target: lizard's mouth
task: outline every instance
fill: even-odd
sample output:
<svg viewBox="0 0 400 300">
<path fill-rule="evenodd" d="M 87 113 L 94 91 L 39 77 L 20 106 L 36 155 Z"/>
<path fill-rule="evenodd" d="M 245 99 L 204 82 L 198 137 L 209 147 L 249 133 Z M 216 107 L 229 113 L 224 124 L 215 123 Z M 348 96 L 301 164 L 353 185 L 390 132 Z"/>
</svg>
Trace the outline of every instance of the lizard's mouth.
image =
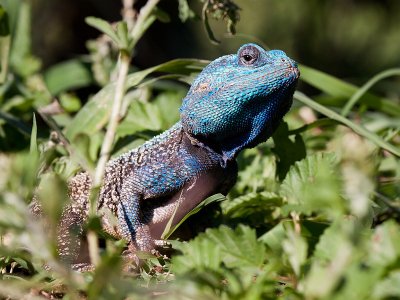
<svg viewBox="0 0 400 300">
<path fill-rule="evenodd" d="M 297 66 L 292 66 L 288 68 L 287 69 L 286 73 L 287 77 L 292 78 L 293 78 L 293 81 L 296 81 L 300 76 L 300 71 Z"/>
</svg>

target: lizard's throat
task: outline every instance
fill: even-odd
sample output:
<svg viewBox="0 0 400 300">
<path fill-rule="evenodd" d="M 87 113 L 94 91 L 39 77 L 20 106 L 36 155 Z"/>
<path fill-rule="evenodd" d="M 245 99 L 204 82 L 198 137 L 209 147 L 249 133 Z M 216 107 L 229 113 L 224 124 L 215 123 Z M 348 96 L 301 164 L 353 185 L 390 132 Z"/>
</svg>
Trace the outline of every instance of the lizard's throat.
<svg viewBox="0 0 400 300">
<path fill-rule="evenodd" d="M 262 140 L 264 141 L 268 138 L 270 134 L 264 133 L 265 138 L 260 138 L 260 134 L 262 130 L 260 129 L 257 134 L 250 130 L 240 135 L 230 136 L 222 140 L 220 136 L 214 138 L 211 136 L 205 136 L 197 135 L 197 136 L 186 133 L 192 144 L 203 148 L 214 156 L 218 156 L 222 167 L 226 166 L 228 162 L 233 160 L 236 158 L 240 151 L 246 148 L 252 147 L 253 144 L 256 145 L 258 140 Z"/>
<path fill-rule="evenodd" d="M 190 141 L 192 145 L 203 148 L 205 150 L 209 153 L 215 158 L 218 158 L 222 167 L 226 167 L 228 159 L 224 156 L 224 154 L 220 148 L 218 144 L 209 139 L 199 136 L 197 137 L 186 132 L 185 133 L 186 135 Z"/>
<path fill-rule="evenodd" d="M 232 124 L 232 130 L 227 130 L 225 134 L 221 133 L 221 131 L 217 133 L 208 132 L 205 134 L 195 134 L 188 132 L 186 132 L 193 145 L 195 144 L 221 156 L 222 165 L 226 165 L 227 162 L 236 158 L 240 151 L 246 148 L 251 148 L 262 142 L 264 142 L 271 136 L 278 126 L 283 116 L 286 114 L 290 107 L 292 102 L 292 96 L 290 93 L 282 102 L 282 97 L 278 100 L 269 102 L 269 105 L 257 110 L 256 108 L 252 112 L 252 116 L 247 118 L 246 122 L 241 122 L 242 127 L 238 130 L 238 124 Z"/>
</svg>

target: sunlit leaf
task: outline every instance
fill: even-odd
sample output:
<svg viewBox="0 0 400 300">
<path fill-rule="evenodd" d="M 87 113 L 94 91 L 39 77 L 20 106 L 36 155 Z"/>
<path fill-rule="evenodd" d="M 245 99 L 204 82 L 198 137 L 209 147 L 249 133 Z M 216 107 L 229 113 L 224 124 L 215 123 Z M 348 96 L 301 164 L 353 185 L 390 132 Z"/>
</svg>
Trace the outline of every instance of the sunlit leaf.
<svg viewBox="0 0 400 300">
<path fill-rule="evenodd" d="M 288 204 L 283 208 L 285 213 L 289 213 L 292 210 L 301 213 L 309 214 L 314 211 L 324 212 L 331 216 L 335 216 L 344 212 L 346 206 L 341 194 L 341 188 L 337 173 L 335 171 L 335 155 L 332 153 L 318 153 L 306 157 L 301 161 L 295 163 L 291 168 L 281 186 L 281 193 L 286 199 Z"/>
<path fill-rule="evenodd" d="M 86 23 L 102 32 L 103 33 L 107 35 L 118 45 L 120 42 L 120 40 L 118 36 L 110 24 L 106 21 L 99 18 L 92 17 L 88 17 L 85 19 Z"/>
<path fill-rule="evenodd" d="M 69 60 L 53 66 L 45 72 L 44 76 L 46 84 L 49 90 L 52 95 L 56 95 L 61 92 L 73 89 L 84 87 L 94 82 L 88 67 L 78 60 Z"/>
</svg>

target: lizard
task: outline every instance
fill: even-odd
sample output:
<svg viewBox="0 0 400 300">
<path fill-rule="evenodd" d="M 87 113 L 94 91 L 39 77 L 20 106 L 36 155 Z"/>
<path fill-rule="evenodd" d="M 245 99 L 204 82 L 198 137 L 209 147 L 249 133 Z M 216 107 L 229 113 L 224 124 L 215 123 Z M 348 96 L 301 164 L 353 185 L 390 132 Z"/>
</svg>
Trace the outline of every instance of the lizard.
<svg viewBox="0 0 400 300">
<path fill-rule="evenodd" d="M 126 239 L 130 252 L 141 251 L 151 251 L 163 243 L 161 236 L 168 221 L 173 216 L 173 224 L 177 223 L 191 210 L 207 197 L 217 193 L 227 194 L 236 182 L 238 170 L 236 159 L 241 150 L 253 147 L 267 140 L 272 134 L 290 108 L 293 100 L 293 95 L 300 74 L 296 62 L 290 58 L 281 50 L 266 50 L 258 45 L 250 43 L 242 45 L 235 54 L 225 55 L 213 61 L 202 70 L 192 84 L 180 108 L 180 120 L 169 129 L 138 147 L 108 162 L 97 205 L 104 231 L 119 239 Z M 80 239 L 89 209 L 89 196 L 92 180 L 87 172 L 80 172 L 68 182 L 71 204 L 65 208 L 59 225 L 58 244 L 60 256 L 76 262 L 81 245 Z M 37 213 L 41 208 L 35 204 L 32 210 Z"/>
</svg>

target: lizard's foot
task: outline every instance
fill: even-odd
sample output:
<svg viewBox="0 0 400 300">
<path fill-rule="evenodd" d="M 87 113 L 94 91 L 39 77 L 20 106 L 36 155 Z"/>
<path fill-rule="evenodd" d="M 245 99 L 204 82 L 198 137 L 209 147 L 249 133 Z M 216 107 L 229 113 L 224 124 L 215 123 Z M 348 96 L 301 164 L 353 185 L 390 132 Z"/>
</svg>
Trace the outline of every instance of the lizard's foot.
<svg viewBox="0 0 400 300">
<path fill-rule="evenodd" d="M 163 248 L 170 248 L 172 247 L 171 243 L 167 242 L 169 241 L 163 240 L 154 240 L 154 244 L 156 247 Z"/>
<path fill-rule="evenodd" d="M 123 251 L 122 253 L 123 267 L 123 271 L 127 273 L 138 273 L 141 262 L 139 258 L 136 253 L 137 251 L 133 245 L 129 245 L 127 250 Z"/>
</svg>

